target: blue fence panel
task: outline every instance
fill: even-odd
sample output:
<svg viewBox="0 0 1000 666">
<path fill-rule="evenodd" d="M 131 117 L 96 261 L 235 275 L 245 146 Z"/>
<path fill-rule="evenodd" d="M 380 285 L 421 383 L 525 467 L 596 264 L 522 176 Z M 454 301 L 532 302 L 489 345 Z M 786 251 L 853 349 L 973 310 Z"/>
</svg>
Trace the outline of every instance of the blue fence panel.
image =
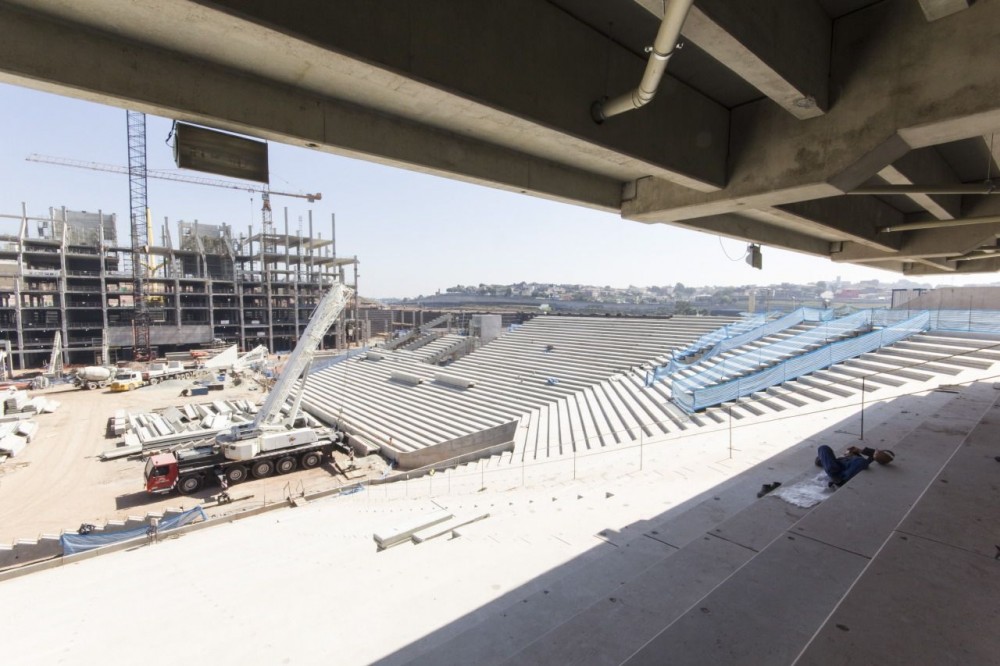
<svg viewBox="0 0 1000 666">
<path fill-rule="evenodd" d="M 1000 333 L 1000 312 L 988 310 L 940 310 L 930 312 L 933 330 L 971 332 Z"/>
<path fill-rule="evenodd" d="M 773 333 L 805 320 L 807 316 L 813 317 L 813 321 L 824 322 L 814 328 L 735 357 L 726 358 L 721 362 L 694 375 L 686 377 L 675 377 L 672 383 L 678 386 L 678 390 L 689 391 L 707 387 L 730 380 L 734 375 L 751 372 L 756 373 L 763 366 L 782 362 L 793 356 L 801 354 L 803 350 L 818 344 L 826 344 L 835 339 L 871 326 L 871 310 L 866 310 L 832 321 L 824 321 L 825 312 L 813 309 L 808 313 L 802 308 L 773 323 L 783 325 L 767 334 Z"/>
<path fill-rule="evenodd" d="M 689 356 L 708 348 L 729 337 L 740 334 L 747 330 L 751 330 L 764 323 L 766 315 L 762 314 L 746 315 L 742 320 L 721 327 L 702 336 L 682 350 L 672 353 L 674 358 Z"/>
<path fill-rule="evenodd" d="M 110 533 L 94 532 L 87 534 L 63 534 L 60 539 L 64 555 L 69 555 L 129 540 L 147 536 L 151 527 L 147 526 L 143 526 L 132 529 Z M 198 519 L 207 520 L 206 515 L 200 506 L 169 518 L 160 520 L 157 527 L 158 534 L 190 523 Z"/>
<path fill-rule="evenodd" d="M 925 311 L 881 329 L 847 340 L 830 343 L 819 349 L 797 356 L 750 376 L 710 386 L 699 386 L 689 378 L 674 383 L 673 399 L 680 406 L 689 412 L 736 399 L 815 371 L 874 350 L 930 328 L 932 316 Z M 858 313 L 861 317 L 853 315 L 842 319 L 855 323 L 874 320 L 873 313 L 863 311 Z M 894 314 L 883 320 L 897 318 Z"/>
</svg>

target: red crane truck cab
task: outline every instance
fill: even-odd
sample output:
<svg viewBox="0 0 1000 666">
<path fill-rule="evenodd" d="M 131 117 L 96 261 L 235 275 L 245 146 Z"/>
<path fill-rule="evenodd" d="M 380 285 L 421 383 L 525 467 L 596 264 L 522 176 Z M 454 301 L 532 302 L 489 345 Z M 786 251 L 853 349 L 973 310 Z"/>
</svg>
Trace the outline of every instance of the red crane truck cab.
<svg viewBox="0 0 1000 666">
<path fill-rule="evenodd" d="M 172 490 L 179 476 L 179 471 L 176 457 L 170 453 L 153 455 L 146 463 L 144 475 L 146 483 L 146 492 L 151 493 L 165 493 Z"/>
</svg>

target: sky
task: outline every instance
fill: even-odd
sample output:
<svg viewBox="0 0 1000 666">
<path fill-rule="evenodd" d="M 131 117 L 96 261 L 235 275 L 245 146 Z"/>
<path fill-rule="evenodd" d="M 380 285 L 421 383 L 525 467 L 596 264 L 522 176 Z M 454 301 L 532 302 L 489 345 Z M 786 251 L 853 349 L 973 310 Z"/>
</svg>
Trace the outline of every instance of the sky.
<svg viewBox="0 0 1000 666">
<path fill-rule="evenodd" d="M 451 286 L 532 282 L 620 287 L 673 285 L 702 286 L 762 285 L 842 280 L 895 282 L 901 275 L 763 246 L 763 271 L 744 263 L 745 242 L 659 224 L 650 225 L 622 220 L 618 215 L 273 142 L 269 146 L 272 191 L 322 193 L 321 202 L 272 195 L 275 229 L 283 232 L 286 209 L 292 235 L 300 226 L 306 235 L 311 210 L 315 235 L 331 237 L 331 217 L 336 215 L 337 255 L 359 257 L 359 293 L 372 298 L 428 296 Z M 47 215 L 50 207 L 118 214 L 120 244 L 128 244 L 129 187 L 124 175 L 25 161 L 30 153 L 124 166 L 128 165 L 125 110 L 0 83 L 0 215 L 19 215 L 24 204 L 29 215 Z M 157 240 L 166 218 L 176 244 L 178 220 L 232 225 L 236 233 L 260 230 L 260 194 L 149 178 L 148 199 Z M 172 120 L 147 115 L 147 169 L 176 170 L 168 140 Z M 997 282 L 996 273 L 914 280 L 947 286 Z M 7 233 L 17 222 L 0 217 L 0 229 Z"/>
</svg>

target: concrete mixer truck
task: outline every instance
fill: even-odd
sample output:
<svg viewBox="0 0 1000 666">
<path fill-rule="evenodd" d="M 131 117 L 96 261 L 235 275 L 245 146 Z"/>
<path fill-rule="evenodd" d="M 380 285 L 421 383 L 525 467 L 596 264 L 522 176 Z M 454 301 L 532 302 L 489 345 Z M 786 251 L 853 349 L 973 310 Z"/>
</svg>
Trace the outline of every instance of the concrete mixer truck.
<svg viewBox="0 0 1000 666">
<path fill-rule="evenodd" d="M 89 366 L 77 370 L 73 380 L 77 387 L 87 390 L 92 390 L 108 386 L 115 372 L 114 368 L 99 366 Z"/>
</svg>

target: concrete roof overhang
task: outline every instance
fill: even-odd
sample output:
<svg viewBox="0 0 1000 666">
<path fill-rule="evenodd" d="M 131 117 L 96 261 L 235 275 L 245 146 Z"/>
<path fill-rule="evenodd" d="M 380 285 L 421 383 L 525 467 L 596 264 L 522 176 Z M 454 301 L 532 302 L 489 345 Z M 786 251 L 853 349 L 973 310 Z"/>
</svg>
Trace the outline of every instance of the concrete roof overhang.
<svg viewBox="0 0 1000 666">
<path fill-rule="evenodd" d="M 909 274 L 995 271 L 999 223 L 906 229 L 907 223 L 995 216 L 992 196 L 962 192 L 962 184 L 992 182 L 1000 156 L 993 134 L 1000 125 L 1000 73 L 990 64 L 1000 52 L 1000 4 L 962 0 L 746 0 L 697 0 L 683 27 L 682 43 L 651 105 L 597 124 L 589 115 L 592 102 L 636 87 L 664 8 L 663 0 L 513 0 L 503 3 L 403 3 L 375 0 L 271 2 L 261 0 L 0 0 L 0 80 L 303 146 L 609 211 L 630 220 L 674 225 Z M 888 194 L 850 194 L 875 185 Z M 917 186 L 921 191 L 894 192 L 891 186 Z"/>
</svg>

